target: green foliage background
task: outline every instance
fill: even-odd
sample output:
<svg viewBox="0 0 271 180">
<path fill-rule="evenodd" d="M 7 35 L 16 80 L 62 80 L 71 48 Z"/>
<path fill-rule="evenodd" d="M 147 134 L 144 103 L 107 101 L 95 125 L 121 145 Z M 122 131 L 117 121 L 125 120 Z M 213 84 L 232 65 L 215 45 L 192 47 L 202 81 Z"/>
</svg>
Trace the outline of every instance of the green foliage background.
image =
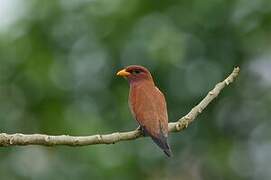
<svg viewBox="0 0 271 180">
<path fill-rule="evenodd" d="M 185 180 L 218 179 L 271 179 L 271 139 L 271 125 L 270 121 L 271 95 L 271 0 L 178 0 L 163 1 L 145 0 L 69 0 L 40 1 L 28 0 L 0 0 L 0 131 L 8 133 L 33 133 L 83 135 L 131 130 L 137 127 L 128 109 L 127 100 L 129 87 L 126 81 L 116 77 L 115 73 L 122 67 L 132 64 L 140 64 L 149 68 L 155 78 L 156 82 L 167 98 L 170 120 L 174 121 L 188 112 L 194 105 L 198 103 L 213 86 L 231 72 L 235 65 L 241 66 L 241 75 L 236 82 L 224 91 L 188 129 L 180 133 L 170 135 L 170 142 L 175 157 L 169 159 L 147 138 L 110 145 L 99 145 L 76 148 L 68 147 L 46 147 L 36 146 L 0 148 L 0 171 L 1 179 L 45 179 L 181 179 Z"/>
</svg>

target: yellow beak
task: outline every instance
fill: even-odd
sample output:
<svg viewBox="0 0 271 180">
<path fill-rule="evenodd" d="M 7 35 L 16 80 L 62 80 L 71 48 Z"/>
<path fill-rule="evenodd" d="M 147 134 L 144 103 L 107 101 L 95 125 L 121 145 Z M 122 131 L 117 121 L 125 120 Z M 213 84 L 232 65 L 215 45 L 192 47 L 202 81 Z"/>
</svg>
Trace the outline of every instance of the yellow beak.
<svg viewBox="0 0 271 180">
<path fill-rule="evenodd" d="M 125 70 L 127 69 L 122 69 L 124 70 L 121 70 L 117 72 L 117 76 L 121 76 L 126 77 L 130 75 L 130 73 Z"/>
</svg>

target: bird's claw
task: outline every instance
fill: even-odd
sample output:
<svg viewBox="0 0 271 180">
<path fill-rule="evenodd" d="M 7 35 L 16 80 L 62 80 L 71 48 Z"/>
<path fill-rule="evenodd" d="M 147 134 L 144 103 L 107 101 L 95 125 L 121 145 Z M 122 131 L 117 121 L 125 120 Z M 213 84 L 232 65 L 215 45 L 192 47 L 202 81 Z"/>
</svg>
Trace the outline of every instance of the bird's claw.
<svg viewBox="0 0 271 180">
<path fill-rule="evenodd" d="M 141 133 L 144 137 L 147 136 L 148 136 L 148 135 L 144 127 L 142 126 L 140 126 L 135 129 L 141 132 Z"/>
<path fill-rule="evenodd" d="M 142 131 L 142 130 L 141 126 L 139 126 L 135 129 L 138 131 Z"/>
</svg>

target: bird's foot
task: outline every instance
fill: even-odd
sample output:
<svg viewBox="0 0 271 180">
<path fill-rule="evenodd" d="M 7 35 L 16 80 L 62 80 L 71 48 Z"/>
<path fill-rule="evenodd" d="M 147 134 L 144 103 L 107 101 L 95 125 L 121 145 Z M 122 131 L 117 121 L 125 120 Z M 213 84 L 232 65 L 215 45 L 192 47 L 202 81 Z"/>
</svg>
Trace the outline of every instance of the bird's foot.
<svg viewBox="0 0 271 180">
<path fill-rule="evenodd" d="M 144 137 L 148 136 L 148 134 L 145 128 L 143 127 L 145 126 L 139 126 L 136 130 L 142 131 L 141 132 L 141 133 Z"/>
<path fill-rule="evenodd" d="M 142 131 L 141 126 L 139 126 L 135 129 L 138 131 Z"/>
</svg>

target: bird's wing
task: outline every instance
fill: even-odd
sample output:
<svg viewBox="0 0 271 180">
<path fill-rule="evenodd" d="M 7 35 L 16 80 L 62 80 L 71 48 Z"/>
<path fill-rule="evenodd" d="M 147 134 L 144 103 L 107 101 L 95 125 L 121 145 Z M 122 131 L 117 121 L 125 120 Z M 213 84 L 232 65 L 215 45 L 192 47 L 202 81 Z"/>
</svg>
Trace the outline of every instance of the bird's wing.
<svg viewBox="0 0 271 180">
<path fill-rule="evenodd" d="M 155 88 L 156 90 L 161 99 L 161 103 L 162 105 L 160 107 L 159 111 L 160 111 L 163 118 L 160 118 L 162 129 L 164 131 L 166 131 L 162 133 L 165 134 L 167 137 L 168 131 L 168 119 L 167 106 L 165 97 L 163 93 L 156 87 Z"/>
<path fill-rule="evenodd" d="M 129 102 L 131 111 L 135 118 L 138 122 L 147 132 L 150 136 L 158 137 L 162 135 L 163 136 L 167 137 L 168 129 L 168 118 L 166 102 L 164 96 L 160 90 L 157 88 L 158 87 L 145 85 L 143 83 L 143 85 L 135 87 L 131 89 L 130 94 Z"/>
<path fill-rule="evenodd" d="M 168 131 L 168 119 L 167 108 L 165 98 L 161 91 L 156 87 L 152 85 L 143 84 L 140 86 L 138 85 L 130 89 L 129 105 L 133 115 L 143 129 L 146 134 L 150 135 L 153 140 L 164 152 L 167 156 L 171 156 L 171 151 L 167 141 Z"/>
</svg>

